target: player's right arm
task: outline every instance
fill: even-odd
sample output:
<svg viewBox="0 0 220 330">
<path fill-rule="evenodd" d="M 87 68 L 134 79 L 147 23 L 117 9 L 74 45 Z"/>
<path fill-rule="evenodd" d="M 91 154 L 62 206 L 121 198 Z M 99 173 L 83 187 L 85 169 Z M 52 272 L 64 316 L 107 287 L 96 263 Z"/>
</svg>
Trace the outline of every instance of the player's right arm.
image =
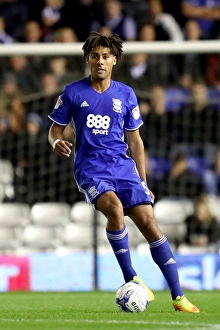
<svg viewBox="0 0 220 330">
<path fill-rule="evenodd" d="M 72 145 L 71 143 L 63 139 L 63 133 L 66 126 L 63 126 L 53 122 L 49 130 L 48 136 L 48 140 L 54 151 L 55 152 L 59 155 L 65 157 L 69 157 L 71 153 L 71 149 Z"/>
</svg>

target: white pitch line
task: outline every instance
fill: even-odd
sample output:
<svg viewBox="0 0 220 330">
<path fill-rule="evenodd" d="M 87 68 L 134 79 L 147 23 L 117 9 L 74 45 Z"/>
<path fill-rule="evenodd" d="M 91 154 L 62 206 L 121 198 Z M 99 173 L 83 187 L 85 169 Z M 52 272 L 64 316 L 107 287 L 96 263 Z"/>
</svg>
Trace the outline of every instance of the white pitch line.
<svg viewBox="0 0 220 330">
<path fill-rule="evenodd" d="M 27 320 L 23 319 L 0 319 L 0 322 L 11 322 L 15 323 L 16 322 L 27 323 L 34 322 L 41 323 L 45 322 L 56 323 L 62 322 L 69 323 L 87 323 L 110 324 L 129 324 L 133 323 L 131 324 L 144 325 L 150 325 L 167 326 L 174 325 L 172 326 L 177 326 L 177 325 L 181 327 L 184 326 L 192 327 L 193 330 L 204 330 L 208 328 L 210 328 L 213 330 L 220 330 L 220 324 L 200 323 L 193 323 L 185 322 L 187 323 L 177 321 L 175 322 L 169 322 L 147 321 L 140 321 L 134 320 L 136 321 L 126 320 L 73 320 L 75 319 L 67 320 L 54 319 L 53 320 L 47 319 L 45 319 Z"/>
</svg>

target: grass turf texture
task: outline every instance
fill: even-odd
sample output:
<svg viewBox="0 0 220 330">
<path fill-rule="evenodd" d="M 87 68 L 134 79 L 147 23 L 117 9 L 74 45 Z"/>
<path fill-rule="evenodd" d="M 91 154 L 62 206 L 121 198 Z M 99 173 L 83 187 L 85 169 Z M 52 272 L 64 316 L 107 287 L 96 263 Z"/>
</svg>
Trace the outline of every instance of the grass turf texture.
<svg viewBox="0 0 220 330">
<path fill-rule="evenodd" d="M 142 313 L 124 313 L 119 311 L 115 303 L 115 292 L 76 292 L 60 293 L 18 292 L 0 293 L 0 329 L 7 330 L 70 330 L 122 330 L 165 329 L 170 330 L 174 329 L 185 330 L 199 330 L 208 329 L 213 330 L 220 329 L 219 297 L 220 293 L 216 291 L 190 292 L 185 291 L 186 297 L 200 308 L 200 314 L 182 313 L 174 311 L 171 302 L 168 290 L 163 292 L 155 292 L 155 301 L 151 303 L 146 311 Z"/>
</svg>

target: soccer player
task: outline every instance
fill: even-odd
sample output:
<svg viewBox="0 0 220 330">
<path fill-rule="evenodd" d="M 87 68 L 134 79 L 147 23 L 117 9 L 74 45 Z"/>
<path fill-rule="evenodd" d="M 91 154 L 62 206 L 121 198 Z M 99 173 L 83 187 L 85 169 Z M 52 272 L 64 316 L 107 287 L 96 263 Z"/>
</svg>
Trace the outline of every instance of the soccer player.
<svg viewBox="0 0 220 330">
<path fill-rule="evenodd" d="M 73 128 L 75 137 L 74 149 L 74 176 L 80 191 L 84 193 L 86 201 L 93 204 L 95 208 L 103 213 L 107 220 L 106 233 L 124 277 L 125 282 L 134 281 L 141 283 L 149 293 L 150 301 L 154 300 L 154 294 L 143 282 L 138 276 L 132 265 L 128 241 L 128 234 L 124 219 L 124 214 L 129 216 L 149 243 L 152 258 L 162 271 L 170 289 L 174 309 L 185 312 L 199 313 L 199 309 L 187 300 L 180 286 L 176 262 L 167 239 L 161 232 L 154 218 L 153 207 L 154 195 L 147 187 L 145 168 L 145 157 L 143 143 L 139 133 L 139 128 L 142 124 L 136 95 L 131 87 L 111 79 L 113 68 L 117 63 L 123 53 L 122 41 L 118 35 L 103 36 L 97 32 L 92 32 L 83 45 L 84 56 L 91 72 L 90 76 L 65 86 L 59 97 L 53 110 L 49 117 L 53 122 L 49 130 L 48 139 L 54 151 L 60 156 L 70 157 L 72 144 L 64 139 L 63 134 L 65 128 L 70 122 Z"/>
</svg>

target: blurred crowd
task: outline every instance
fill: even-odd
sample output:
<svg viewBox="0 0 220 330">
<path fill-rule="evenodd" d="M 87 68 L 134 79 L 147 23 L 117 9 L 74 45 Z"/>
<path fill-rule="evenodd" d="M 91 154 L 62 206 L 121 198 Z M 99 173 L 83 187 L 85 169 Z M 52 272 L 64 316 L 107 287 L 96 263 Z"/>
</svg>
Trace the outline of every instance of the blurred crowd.
<svg viewBox="0 0 220 330">
<path fill-rule="evenodd" d="M 155 192 L 157 200 L 166 196 L 188 197 L 193 198 L 205 194 L 220 196 L 220 54 L 211 54 L 190 53 L 177 55 L 165 54 L 137 54 L 125 55 L 113 72 L 113 78 L 133 87 L 138 97 L 142 116 L 144 121 L 141 131 L 146 151 L 146 164 L 149 187 Z M 0 43 L 67 43 L 84 42 L 91 31 L 98 31 L 104 35 L 119 34 L 124 41 L 143 41 L 147 43 L 152 41 L 213 40 L 220 41 L 220 0 L 50 0 L 42 0 L 31 2 L 27 0 L 0 0 Z M 47 141 L 47 131 L 50 124 L 46 118 L 56 102 L 57 97 L 63 86 L 88 74 L 83 56 L 27 56 L 19 54 L 0 58 L 0 158 L 10 160 L 15 168 L 15 183 L 16 189 L 15 200 L 33 203 L 43 200 L 64 200 L 71 203 L 82 198 L 69 175 L 71 171 L 71 164 L 54 156 Z M 72 139 L 71 130 L 66 127 L 66 139 Z M 63 195 L 58 195 L 61 190 Z"/>
</svg>

